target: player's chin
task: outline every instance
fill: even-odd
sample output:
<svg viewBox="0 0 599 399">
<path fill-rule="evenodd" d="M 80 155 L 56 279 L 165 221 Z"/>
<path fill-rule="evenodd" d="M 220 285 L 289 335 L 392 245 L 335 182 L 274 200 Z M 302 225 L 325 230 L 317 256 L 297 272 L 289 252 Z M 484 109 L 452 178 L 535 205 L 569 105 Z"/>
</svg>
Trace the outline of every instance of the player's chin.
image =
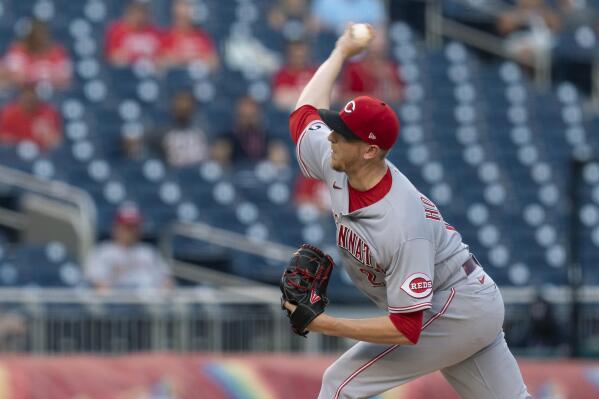
<svg viewBox="0 0 599 399">
<path fill-rule="evenodd" d="M 330 164 L 331 168 L 336 171 L 339 172 L 344 172 L 344 169 L 342 164 L 338 161 L 331 159 Z"/>
</svg>

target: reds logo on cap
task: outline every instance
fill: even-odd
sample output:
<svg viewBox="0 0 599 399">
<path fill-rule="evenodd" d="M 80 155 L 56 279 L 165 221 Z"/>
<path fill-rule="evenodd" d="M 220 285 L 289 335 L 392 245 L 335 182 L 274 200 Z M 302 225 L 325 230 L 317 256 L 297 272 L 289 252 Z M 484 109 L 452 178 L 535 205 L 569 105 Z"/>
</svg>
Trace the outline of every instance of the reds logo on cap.
<svg viewBox="0 0 599 399">
<path fill-rule="evenodd" d="M 325 109 L 320 109 L 319 114 L 324 122 L 334 131 L 349 139 L 354 139 L 361 140 L 367 143 L 378 146 L 382 149 L 387 150 L 391 148 L 398 137 L 400 124 L 396 114 L 390 106 L 381 100 L 368 96 L 359 96 L 346 103 L 342 110 L 338 112 Z"/>
<path fill-rule="evenodd" d="M 432 293 L 432 286 L 433 286 L 431 278 L 427 274 L 423 273 L 416 273 L 409 276 L 404 282 L 401 286 L 401 289 L 411 296 L 419 299 L 424 298 L 428 296 Z"/>
<path fill-rule="evenodd" d="M 350 101 L 345 105 L 344 110 L 346 113 L 350 113 L 354 111 L 356 106 L 356 104 L 354 100 Z"/>
</svg>

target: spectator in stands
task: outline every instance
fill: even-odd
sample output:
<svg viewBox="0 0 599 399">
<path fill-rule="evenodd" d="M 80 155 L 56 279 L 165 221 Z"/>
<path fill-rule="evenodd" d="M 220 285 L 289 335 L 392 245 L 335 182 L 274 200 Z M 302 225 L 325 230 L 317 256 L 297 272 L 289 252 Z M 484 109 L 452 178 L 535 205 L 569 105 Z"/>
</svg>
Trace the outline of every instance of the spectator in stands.
<svg viewBox="0 0 599 399">
<path fill-rule="evenodd" d="M 310 63 L 310 51 L 307 43 L 300 41 L 288 42 L 286 53 L 286 63 L 274 76 L 272 84 L 273 102 L 278 109 L 286 111 L 290 111 L 294 108 L 303 88 L 307 83 L 316 71 L 316 67 Z"/>
<path fill-rule="evenodd" d="M 530 306 L 529 312 L 531 319 L 531 324 L 526 347 L 530 348 L 543 349 L 556 349 L 562 341 L 559 333 L 560 329 L 559 323 L 556 320 L 551 305 L 541 294 L 537 293 L 536 297 Z"/>
<path fill-rule="evenodd" d="M 46 24 L 35 19 L 30 25 L 28 32 L 22 39 L 12 44 L 4 58 L 3 62 L 9 80 L 13 83 L 18 84 L 35 83 L 43 81 L 48 82 L 55 88 L 64 88 L 69 85 L 72 78 L 72 65 L 68 54 L 64 47 L 52 41 L 50 33 Z"/>
<path fill-rule="evenodd" d="M 162 46 L 161 55 L 161 63 L 163 67 L 181 67 L 193 62 L 198 61 L 203 62 L 210 71 L 214 71 L 218 68 L 219 62 L 218 55 L 212 39 L 208 33 L 194 25 L 192 17 L 193 13 L 193 6 L 189 0 L 178 0 L 173 3 L 172 10 L 172 25 L 165 35 Z"/>
<path fill-rule="evenodd" d="M 113 23 L 108 27 L 105 39 L 105 51 L 109 62 L 116 66 L 126 66 L 131 64 L 140 59 L 147 59 L 152 61 L 156 61 L 160 51 L 162 43 L 162 39 L 161 34 L 157 27 L 152 24 L 149 19 L 149 12 L 145 3 L 140 1 L 132 1 L 126 9 L 123 17 L 119 20 Z"/>
<path fill-rule="evenodd" d="M 290 153 L 285 141 L 278 139 L 273 139 L 269 141 L 267 153 L 267 160 L 275 169 L 280 174 L 285 174 L 290 172 Z"/>
<path fill-rule="evenodd" d="M 297 206 L 310 205 L 314 207 L 322 214 L 330 214 L 330 210 L 331 200 L 329 191 L 325 183 L 320 180 L 312 179 L 306 177 L 300 173 L 297 177 L 295 183 L 293 197 L 294 202 Z"/>
<path fill-rule="evenodd" d="M 269 11 L 268 18 L 269 25 L 274 31 L 282 33 L 284 37 L 290 40 L 297 40 L 305 36 L 308 32 L 313 30 L 312 21 L 310 17 L 310 13 L 309 2 L 304 0 L 279 0 L 277 4 L 272 7 Z"/>
<path fill-rule="evenodd" d="M 519 61 L 528 65 L 532 65 L 538 57 L 548 54 L 553 44 L 554 34 L 560 27 L 560 19 L 557 13 L 548 5 L 542 0 L 519 0 L 516 5 L 499 16 L 497 22 L 497 29 L 499 33 L 506 37 L 506 51 Z"/>
<path fill-rule="evenodd" d="M 270 136 L 263 124 L 262 110 L 259 103 L 249 96 L 244 96 L 237 101 L 231 129 L 216 140 L 212 151 L 213 159 L 225 167 L 233 163 L 237 164 L 252 163 L 267 159 Z"/>
<path fill-rule="evenodd" d="M 0 351 L 4 352 L 13 349 L 11 344 L 13 344 L 14 340 L 22 340 L 26 338 L 27 332 L 27 322 L 23 316 L 15 313 L 11 313 L 7 312 L 7 309 L 2 309 L 2 315 L 0 315 Z"/>
<path fill-rule="evenodd" d="M 398 65 L 389 59 L 387 52 L 387 43 L 384 35 L 377 35 L 364 57 L 348 64 L 343 73 L 341 89 L 342 101 L 363 95 L 370 95 L 382 99 L 390 104 L 396 104 L 401 100 L 403 91 L 403 84 L 398 69 Z"/>
<path fill-rule="evenodd" d="M 353 22 L 369 23 L 376 29 L 382 29 L 386 23 L 386 11 L 382 0 L 313 0 L 311 12 L 313 20 L 312 25 L 318 30 L 332 31 L 338 34 L 342 33 L 348 23 Z"/>
<path fill-rule="evenodd" d="M 112 235 L 112 239 L 96 246 L 88 256 L 85 266 L 86 275 L 90 283 L 98 290 L 105 291 L 112 289 L 150 289 L 169 288 L 173 286 L 168 266 L 155 248 L 147 244 L 140 242 L 140 231 L 142 223 L 142 217 L 137 207 L 130 203 L 125 203 L 118 210 L 114 220 Z"/>
<path fill-rule="evenodd" d="M 23 87 L 16 100 L 5 105 L 0 114 L 0 144 L 9 145 L 16 145 L 21 142 L 28 141 L 35 143 L 41 150 L 49 150 L 57 146 L 60 142 L 62 138 L 62 123 L 58 112 L 51 104 L 43 102 L 38 96 L 35 85 L 29 84 Z"/>
<path fill-rule="evenodd" d="M 294 176 L 295 171 L 291 166 L 290 152 L 286 142 L 277 138 L 269 140 L 266 158 L 258 163 L 256 167 L 256 172 L 260 175 L 266 177 L 276 178 L 277 180 L 288 181 Z"/>
<path fill-rule="evenodd" d="M 588 1 L 566 0 L 560 0 L 558 3 L 562 31 L 574 31 L 582 26 L 587 26 L 596 32 L 599 32 L 599 10 L 591 6 Z"/>
<path fill-rule="evenodd" d="M 138 151 L 147 152 L 143 148 L 147 146 L 149 151 L 158 153 L 168 165 L 175 168 L 196 165 L 207 159 L 209 152 L 206 133 L 198 113 L 192 93 L 185 90 L 175 94 L 171 102 L 170 125 L 152 133 L 145 139 L 145 143 L 136 143 L 137 139 L 125 139 L 125 147 L 130 158 L 140 158 Z"/>
</svg>

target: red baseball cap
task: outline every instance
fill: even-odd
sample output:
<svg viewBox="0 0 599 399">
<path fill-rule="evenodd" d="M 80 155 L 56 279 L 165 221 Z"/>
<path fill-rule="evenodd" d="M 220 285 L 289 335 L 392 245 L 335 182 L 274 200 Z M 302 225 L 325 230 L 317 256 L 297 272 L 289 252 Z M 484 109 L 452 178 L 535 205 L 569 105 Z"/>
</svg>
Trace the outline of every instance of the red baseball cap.
<svg viewBox="0 0 599 399">
<path fill-rule="evenodd" d="M 120 206 L 116 213 L 114 222 L 117 224 L 135 228 L 140 226 L 142 222 L 142 217 L 141 213 L 136 205 L 131 203 L 125 203 Z"/>
<path fill-rule="evenodd" d="M 368 96 L 359 96 L 350 101 L 338 112 L 325 109 L 319 109 L 319 114 L 323 121 L 334 131 L 349 139 L 359 139 L 369 144 L 376 145 L 385 150 L 390 149 L 396 141 L 399 134 L 400 123 L 396 114 L 392 108 L 384 102 L 378 99 Z"/>
</svg>

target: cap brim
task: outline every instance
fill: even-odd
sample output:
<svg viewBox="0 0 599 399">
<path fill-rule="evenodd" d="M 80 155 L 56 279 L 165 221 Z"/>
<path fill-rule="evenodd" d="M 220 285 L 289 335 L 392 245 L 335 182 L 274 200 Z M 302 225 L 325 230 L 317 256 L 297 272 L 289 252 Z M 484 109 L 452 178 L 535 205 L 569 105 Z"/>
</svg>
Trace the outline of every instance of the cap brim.
<svg viewBox="0 0 599 399">
<path fill-rule="evenodd" d="M 347 139 L 352 140 L 362 140 L 354 134 L 340 117 L 338 112 L 326 109 L 319 109 L 318 112 L 321 118 L 330 129 L 338 133 Z"/>
</svg>

